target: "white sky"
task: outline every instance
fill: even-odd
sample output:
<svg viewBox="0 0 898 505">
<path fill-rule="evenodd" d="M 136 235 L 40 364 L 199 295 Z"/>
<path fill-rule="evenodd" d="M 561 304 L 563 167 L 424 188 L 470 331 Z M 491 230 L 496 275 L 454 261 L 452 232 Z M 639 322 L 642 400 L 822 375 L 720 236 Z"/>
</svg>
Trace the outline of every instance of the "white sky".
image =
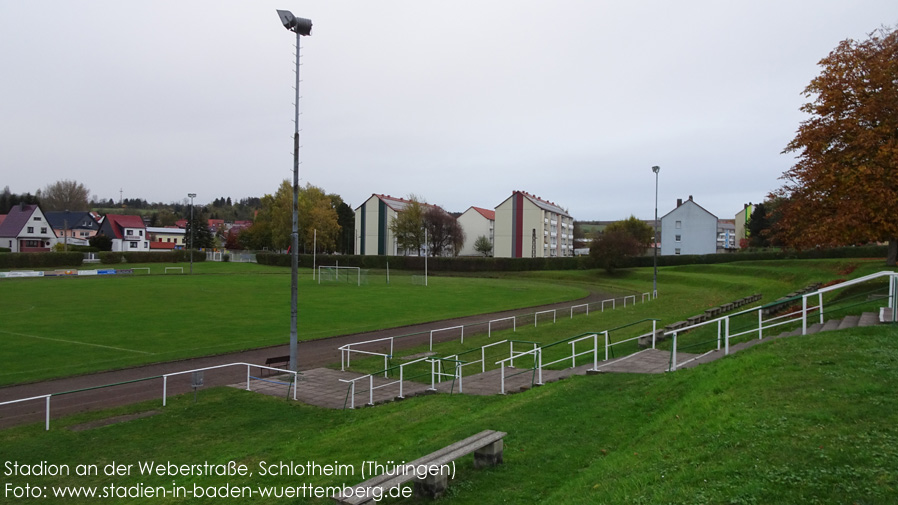
<svg viewBox="0 0 898 505">
<path fill-rule="evenodd" d="M 354 209 L 374 192 L 403 197 L 413 193 L 450 211 L 496 206 L 519 188 L 566 207 L 576 219 L 651 218 L 654 208 L 654 165 L 660 165 L 659 216 L 688 196 L 720 218 L 731 218 L 745 203 L 762 201 L 794 159 L 781 153 L 801 121 L 802 90 L 819 71 L 816 63 L 845 38 L 861 39 L 878 27 L 898 23 L 895 0 L 710 1 L 488 0 L 313 0 L 302 2 L 255 0 L 26 1 L 0 0 L 0 184 L 17 193 L 32 192 L 60 179 L 76 179 L 101 198 L 138 198 L 162 202 L 183 201 L 188 192 L 197 192 L 197 203 L 273 193 L 283 179 L 292 179 L 294 35 L 279 24 L 276 8 L 313 20 L 312 36 L 302 38 L 302 180 L 341 195 Z"/>
</svg>

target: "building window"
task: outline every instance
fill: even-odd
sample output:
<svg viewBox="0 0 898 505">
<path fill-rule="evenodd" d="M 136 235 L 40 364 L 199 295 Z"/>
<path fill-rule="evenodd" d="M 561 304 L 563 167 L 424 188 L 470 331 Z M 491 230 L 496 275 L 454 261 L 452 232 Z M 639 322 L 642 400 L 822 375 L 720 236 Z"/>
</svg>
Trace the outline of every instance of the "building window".
<svg viewBox="0 0 898 505">
<path fill-rule="evenodd" d="M 35 221 L 40 221 L 43 219 L 40 217 L 36 216 L 32 219 Z"/>
<path fill-rule="evenodd" d="M 136 242 L 129 242 L 130 245 L 128 246 L 131 248 L 137 248 L 138 243 Z"/>
<path fill-rule="evenodd" d="M 681 242 L 681 235 L 675 235 L 675 241 L 677 242 Z"/>
<path fill-rule="evenodd" d="M 47 229 L 46 227 L 42 227 L 41 230 L 41 234 L 45 234 L 47 233 Z"/>
<path fill-rule="evenodd" d="M 676 248 L 675 251 L 675 255 L 679 255 L 681 254 L 681 250 L 680 248 Z"/>
<path fill-rule="evenodd" d="M 34 227 L 27 227 L 27 233 L 34 233 Z"/>
<path fill-rule="evenodd" d="M 682 221 L 678 220 L 675 223 L 675 228 L 677 229 L 681 229 L 682 225 Z"/>
</svg>

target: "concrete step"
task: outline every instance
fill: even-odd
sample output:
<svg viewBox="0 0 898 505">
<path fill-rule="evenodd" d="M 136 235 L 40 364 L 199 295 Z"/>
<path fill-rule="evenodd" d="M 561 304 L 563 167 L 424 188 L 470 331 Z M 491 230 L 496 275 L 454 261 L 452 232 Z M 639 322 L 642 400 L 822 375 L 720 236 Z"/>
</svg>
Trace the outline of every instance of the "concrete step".
<svg viewBox="0 0 898 505">
<path fill-rule="evenodd" d="M 820 332 L 823 326 L 823 324 L 819 323 L 815 323 L 807 327 L 806 335 L 809 335 L 814 334 Z M 799 328 L 799 335 L 801 331 Z"/>
<path fill-rule="evenodd" d="M 861 315 L 858 325 L 860 327 L 873 326 L 879 324 L 879 318 L 877 313 L 871 312 L 866 312 Z"/>
<path fill-rule="evenodd" d="M 837 329 L 842 330 L 842 329 L 858 327 L 857 326 L 860 319 L 860 316 L 852 315 L 848 315 L 843 318 Z"/>
<path fill-rule="evenodd" d="M 842 321 L 841 319 L 832 319 L 825 322 L 820 331 L 832 331 L 837 329 Z"/>
</svg>

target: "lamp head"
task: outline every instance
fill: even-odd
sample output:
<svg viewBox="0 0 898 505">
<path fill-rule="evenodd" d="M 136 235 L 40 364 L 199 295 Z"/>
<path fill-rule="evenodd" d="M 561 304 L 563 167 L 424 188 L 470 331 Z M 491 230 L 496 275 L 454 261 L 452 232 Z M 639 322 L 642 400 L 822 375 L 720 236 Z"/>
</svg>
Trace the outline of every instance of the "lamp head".
<svg viewBox="0 0 898 505">
<path fill-rule="evenodd" d="M 188 197 L 192 198 L 196 197 L 196 193 L 190 193 L 189 192 Z"/>
<path fill-rule="evenodd" d="M 658 174 L 660 170 L 660 166 L 654 166 L 653 165 L 652 170 L 655 174 Z"/>
<path fill-rule="evenodd" d="M 278 15 L 285 28 L 300 35 L 307 36 L 311 34 L 312 22 L 308 19 L 295 17 L 290 11 L 282 10 L 277 10 Z"/>
</svg>

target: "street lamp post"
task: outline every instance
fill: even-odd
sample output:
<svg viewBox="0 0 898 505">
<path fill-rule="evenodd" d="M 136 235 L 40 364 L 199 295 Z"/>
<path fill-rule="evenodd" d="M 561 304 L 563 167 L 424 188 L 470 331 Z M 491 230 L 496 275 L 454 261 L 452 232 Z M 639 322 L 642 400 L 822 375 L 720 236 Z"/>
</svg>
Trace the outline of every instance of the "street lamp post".
<svg viewBox="0 0 898 505">
<path fill-rule="evenodd" d="M 194 199 L 197 195 L 194 193 L 189 193 L 188 196 L 191 200 L 190 209 L 190 266 L 189 273 L 192 274 L 193 272 L 193 260 L 194 238 L 194 230 L 195 226 L 194 217 Z"/>
<path fill-rule="evenodd" d="M 296 34 L 295 98 L 295 121 L 293 163 L 293 210 L 291 244 L 291 323 L 289 361 L 289 370 L 298 371 L 297 354 L 298 273 L 298 201 L 299 179 L 299 133 L 300 129 L 299 118 L 300 86 L 300 38 L 311 34 L 312 22 L 308 19 L 295 17 L 290 11 L 282 10 L 276 11 L 284 27 Z"/>
<path fill-rule="evenodd" d="M 653 282 L 653 298 L 657 298 L 657 267 L 658 245 L 658 188 L 658 175 L 660 171 L 660 166 L 653 166 L 652 170 L 656 176 L 655 193 L 654 230 L 654 238 L 653 242 L 654 248 L 653 265 L 654 269 Z"/>
</svg>

